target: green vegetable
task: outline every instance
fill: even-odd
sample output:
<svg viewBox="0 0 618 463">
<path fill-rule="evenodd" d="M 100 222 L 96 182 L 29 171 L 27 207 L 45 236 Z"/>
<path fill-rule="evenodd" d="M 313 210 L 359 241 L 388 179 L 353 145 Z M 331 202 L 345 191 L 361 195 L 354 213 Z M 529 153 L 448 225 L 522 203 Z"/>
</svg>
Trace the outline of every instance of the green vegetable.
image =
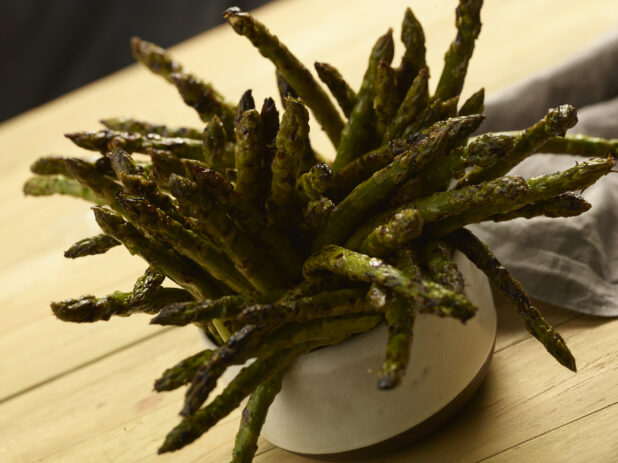
<svg viewBox="0 0 618 463">
<path fill-rule="evenodd" d="M 149 267 L 144 276 L 135 283 L 133 291 L 129 293 L 118 291 L 102 298 L 97 298 L 90 295 L 74 299 L 69 299 L 51 304 L 52 311 L 60 320 L 81 323 L 108 320 L 113 316 L 128 316 L 134 313 L 156 313 L 163 307 L 171 303 L 186 301 L 192 299 L 191 295 L 186 291 L 176 288 L 165 288 L 160 286 L 166 276 Z"/>
<path fill-rule="evenodd" d="M 571 370 L 576 371 L 575 360 L 562 337 L 549 325 L 536 308 L 532 306 L 531 302 L 518 281 L 514 279 L 482 242 L 477 239 L 472 233 L 465 229 L 460 229 L 445 238 L 460 250 L 480 269 L 487 275 L 490 280 L 501 292 L 504 297 L 516 307 L 519 314 L 522 318 L 528 331 L 543 344 L 549 353 L 563 365 Z"/>
<path fill-rule="evenodd" d="M 243 399 L 256 389 L 257 385 L 266 382 L 281 370 L 286 368 L 293 360 L 307 350 L 307 346 L 300 346 L 270 355 L 262 359 L 258 359 L 249 366 L 244 368 L 216 399 L 206 407 L 184 418 L 182 422 L 169 433 L 159 451 L 161 453 L 177 450 L 192 442 L 213 426 L 237 407 Z"/>
<path fill-rule="evenodd" d="M 265 152 L 264 147 L 264 141 L 262 137 L 262 124 L 260 115 L 255 109 L 251 109 L 244 112 L 239 116 L 239 120 L 235 130 L 236 134 L 236 151 L 235 155 L 236 163 L 236 189 L 238 193 L 244 196 L 252 203 L 258 206 L 264 202 L 268 185 L 265 181 L 267 167 L 264 161 Z"/>
<path fill-rule="evenodd" d="M 68 258 L 76 258 L 91 255 L 103 254 L 113 247 L 120 245 L 120 243 L 110 236 L 103 234 L 98 235 L 80 240 L 65 251 L 64 256 Z"/>
<path fill-rule="evenodd" d="M 570 217 L 579 215 L 589 210 L 592 206 L 580 196 L 572 193 L 564 193 L 548 199 L 543 199 L 506 213 L 500 213 L 489 217 L 495 222 L 501 222 L 511 220 L 517 218 L 531 218 L 539 216 L 543 216 L 555 218 L 558 217 Z"/>
<path fill-rule="evenodd" d="M 246 36 L 259 51 L 264 56 L 273 62 L 278 71 L 311 110 L 320 124 L 327 134 L 334 145 L 338 144 L 343 126 L 343 122 L 336 109 L 327 95 L 317 83 L 307 69 L 277 38 L 268 31 L 266 27 L 250 15 L 236 7 L 231 7 L 224 13 L 224 17 L 238 34 Z"/>
<path fill-rule="evenodd" d="M 390 306 L 386 312 L 385 316 L 388 329 L 388 339 L 386 351 L 386 356 L 379 376 L 378 387 L 381 389 L 391 389 L 397 386 L 401 381 L 405 373 L 410 356 L 410 350 L 412 345 L 413 335 L 413 328 L 415 316 L 414 312 L 406 301 L 398 297 Z"/>
<path fill-rule="evenodd" d="M 47 176 L 39 176 L 31 178 L 24 184 L 23 189 L 24 194 L 32 196 L 48 196 L 56 194 L 72 196 L 78 198 L 97 204 L 105 204 L 105 200 L 101 198 L 89 188 L 76 180 L 60 175 L 51 175 Z"/>
<path fill-rule="evenodd" d="M 402 245 L 421 235 L 423 223 L 423 218 L 417 209 L 402 209 L 389 218 L 388 222 L 378 226 L 372 231 L 367 236 L 360 245 L 359 250 L 363 253 L 373 256 L 382 256 L 387 255 Z"/>
<path fill-rule="evenodd" d="M 251 394 L 247 403 L 241 415 L 241 421 L 239 430 L 236 436 L 232 459 L 232 463 L 250 463 L 257 450 L 257 442 L 269 408 L 275 397 L 281 389 L 284 372 L 281 370 L 270 379 L 259 385 Z"/>
<path fill-rule="evenodd" d="M 467 71 L 468 63 L 472 55 L 474 49 L 475 41 L 479 34 L 481 29 L 480 11 L 482 6 L 483 0 L 461 0 L 456 10 L 456 18 L 457 34 L 449 49 L 446 53 L 444 58 L 445 64 L 439 80 L 437 88 L 433 98 L 445 100 L 459 95 L 463 86 Z"/>
<path fill-rule="evenodd" d="M 473 94 L 464 102 L 459 110 L 458 115 L 461 116 L 473 114 L 478 114 L 483 112 L 484 108 L 484 104 L 485 92 L 484 88 L 482 88 Z"/>
<path fill-rule="evenodd" d="M 78 146 L 85 149 L 107 153 L 109 143 L 113 140 L 120 147 L 130 153 L 134 152 L 147 154 L 149 149 L 164 150 L 169 151 L 178 157 L 185 158 L 203 160 L 202 142 L 194 139 L 177 137 L 173 138 L 163 137 L 157 134 L 149 134 L 143 135 L 136 132 L 129 133 L 125 132 L 118 132 L 105 129 L 97 132 L 86 131 L 70 133 L 65 135 Z"/>
<path fill-rule="evenodd" d="M 396 157 L 390 165 L 372 175 L 369 179 L 360 184 L 333 210 L 328 223 L 318 234 L 314 240 L 312 249 L 317 250 L 323 245 L 329 243 L 342 243 L 352 230 L 360 224 L 362 220 L 372 213 L 379 204 L 390 196 L 396 189 L 400 185 L 411 176 L 418 173 L 452 141 L 455 137 L 460 136 L 461 132 L 472 132 L 483 119 L 475 115 L 450 119 L 443 124 L 439 123 L 431 128 L 426 138 L 419 141 L 409 150 Z"/>
<path fill-rule="evenodd" d="M 573 127 L 577 121 L 576 111 L 574 107 L 570 105 L 563 105 L 549 111 L 544 118 L 517 136 L 515 140 L 514 146 L 510 152 L 495 163 L 490 166 L 476 168 L 468 173 L 460 182 L 460 184 L 471 184 L 491 178 L 495 178 L 506 173 L 512 168 L 528 156 L 536 152 L 549 140 L 557 136 L 563 136 L 568 128 Z"/>
<path fill-rule="evenodd" d="M 309 118 L 308 112 L 300 100 L 287 98 L 287 107 L 282 117 L 280 128 L 276 138 L 276 153 L 271 166 L 272 174 L 272 180 L 269 199 L 266 206 L 273 222 L 279 225 L 283 222 L 288 222 L 288 217 L 294 214 L 296 196 L 295 192 L 296 176 L 302 158 L 307 147 L 309 128 L 308 122 Z"/>
<path fill-rule="evenodd" d="M 411 125 L 419 115 L 427 106 L 429 98 L 428 82 L 429 74 L 427 68 L 421 68 L 412 82 L 401 103 L 393 119 L 384 136 L 385 141 L 391 140 L 396 137 L 401 135 L 407 127 Z"/>
<path fill-rule="evenodd" d="M 495 205 L 490 202 L 484 207 L 473 210 L 449 217 L 427 227 L 426 231 L 434 236 L 442 236 L 466 225 L 472 223 L 476 223 L 487 220 L 497 214 L 507 213 L 533 203 L 551 198 L 558 195 L 571 191 L 583 190 L 594 183 L 601 177 L 610 172 L 615 165 L 615 161 L 611 158 L 603 159 L 592 159 L 582 162 L 567 170 L 548 175 L 533 178 L 527 181 L 527 192 L 506 201 L 502 201 Z"/>
<path fill-rule="evenodd" d="M 445 287 L 463 295 L 465 282 L 463 276 L 452 259 L 453 248 L 443 241 L 437 240 L 431 240 L 423 245 L 423 259 L 424 263 L 427 268 L 432 279 Z"/>
<path fill-rule="evenodd" d="M 177 137 L 194 139 L 199 140 L 202 138 L 202 131 L 196 128 L 184 127 L 169 127 L 162 124 L 158 124 L 131 118 L 119 117 L 121 118 L 114 118 L 102 119 L 100 122 L 108 129 L 113 131 L 126 132 L 130 133 L 135 132 L 146 135 L 151 133 L 171 138 Z"/>
<path fill-rule="evenodd" d="M 375 125 L 378 138 L 383 138 L 387 129 L 390 125 L 399 107 L 399 99 L 397 91 L 396 71 L 385 62 L 380 62 L 377 68 L 375 80 L 375 94 L 373 104 L 373 108 L 376 120 Z"/>
<path fill-rule="evenodd" d="M 413 80 L 422 69 L 427 67 L 425 59 L 425 38 L 422 26 L 409 7 L 406 9 L 402 23 L 401 36 L 401 40 L 405 47 L 399 68 L 397 70 L 397 86 L 400 99 L 406 94 Z"/>
<path fill-rule="evenodd" d="M 305 263 L 303 270 L 306 275 L 310 275 L 318 271 L 329 271 L 352 280 L 371 283 L 376 282 L 417 303 L 420 309 L 441 316 L 451 316 L 464 321 L 474 315 L 476 309 L 466 298 L 430 281 L 412 277 L 393 267 L 381 260 L 334 245 L 323 246 L 320 252 L 310 257 Z"/>
<path fill-rule="evenodd" d="M 350 162 L 365 152 L 367 145 L 371 143 L 373 126 L 372 122 L 373 116 L 373 101 L 375 93 L 375 83 L 379 62 L 390 63 L 393 57 L 394 47 L 391 29 L 386 34 L 380 37 L 375 44 L 371 52 L 367 69 L 347 124 L 343 128 L 341 139 L 337 145 L 337 154 L 333 163 L 333 171 L 337 172 Z"/>
<path fill-rule="evenodd" d="M 356 92 L 352 89 L 335 67 L 327 63 L 316 62 L 314 65 L 319 77 L 327 86 L 337 101 L 345 116 L 349 118 L 357 100 Z"/>
</svg>

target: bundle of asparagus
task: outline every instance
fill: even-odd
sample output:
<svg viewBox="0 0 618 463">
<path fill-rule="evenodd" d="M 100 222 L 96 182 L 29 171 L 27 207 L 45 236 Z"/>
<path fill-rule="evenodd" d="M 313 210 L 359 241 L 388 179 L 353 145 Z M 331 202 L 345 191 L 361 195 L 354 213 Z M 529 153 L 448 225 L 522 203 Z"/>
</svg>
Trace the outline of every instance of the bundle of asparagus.
<svg viewBox="0 0 618 463">
<path fill-rule="evenodd" d="M 409 8 L 404 15 L 401 37 L 405 50 L 399 66 L 392 66 L 394 44 L 391 29 L 374 43 L 360 90 L 354 91 L 331 64 L 315 63 L 316 71 L 333 95 L 342 112 L 298 59 L 254 17 L 233 7 L 223 15 L 237 33 L 248 38 L 276 67 L 283 111 L 281 119 L 273 99 L 267 98 L 258 111 L 249 89 L 234 107 L 209 84 L 188 72 L 163 49 L 135 37 L 130 45 L 137 60 L 176 87 L 185 103 L 195 109 L 206 128 L 171 127 L 127 118 L 103 119 L 104 131 L 66 134 L 77 146 L 102 153 L 96 161 L 54 156 L 41 158 L 32 165 L 34 176 L 23 186 L 26 195 L 66 194 L 90 201 L 102 234 L 77 242 L 64 255 L 73 258 L 102 253 L 121 244 L 150 265 L 130 292 L 118 291 L 103 297 L 88 295 L 51 304 L 54 315 L 65 321 L 90 322 L 139 313 L 156 314 L 151 323 L 162 325 L 198 325 L 219 347 L 201 351 L 165 371 L 155 382 L 156 391 L 167 391 L 189 384 L 180 424 L 170 432 L 158 452 L 176 451 L 199 437 L 248 397 L 236 440 L 233 462 L 251 462 L 269 405 L 279 391 L 285 370 L 296 358 L 316 348 L 338 343 L 385 322 L 389 332 L 378 388 L 396 388 L 405 372 L 411 349 L 415 314 L 426 313 L 467 321 L 477 310 L 463 295 L 464 280 L 451 258 L 454 248 L 464 253 L 515 307 L 529 332 L 564 366 L 575 371 L 575 361 L 561 336 L 545 321 L 521 287 L 482 242 L 463 226 L 472 223 L 538 216 L 567 217 L 583 213 L 591 206 L 573 191 L 583 190 L 612 170 L 618 141 L 564 135 L 577 121 L 575 108 L 567 104 L 548 111 L 544 118 L 522 132 L 471 137 L 483 121 L 483 88 L 459 105 L 466 70 L 480 29 L 481 0 L 461 0 L 456 12 L 457 35 L 448 50 L 435 94 L 429 94 L 423 29 Z M 562 172 L 529 179 L 504 175 L 516 164 L 537 150 L 598 156 Z M 310 146 L 308 107 L 337 149 L 333 164 L 327 162 Z M 203 406 L 228 366 L 242 364 L 255 357 L 215 399 Z M 167 278 L 179 287 L 162 286 Z M 132 153 L 145 153 L 149 158 L 132 157 Z"/>
</svg>

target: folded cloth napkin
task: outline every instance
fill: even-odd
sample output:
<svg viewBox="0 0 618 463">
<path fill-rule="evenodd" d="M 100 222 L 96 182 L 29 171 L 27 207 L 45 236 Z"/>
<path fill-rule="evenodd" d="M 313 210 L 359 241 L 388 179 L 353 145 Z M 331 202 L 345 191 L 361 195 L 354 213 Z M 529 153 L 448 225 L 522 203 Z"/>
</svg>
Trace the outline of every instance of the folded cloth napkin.
<svg viewBox="0 0 618 463">
<path fill-rule="evenodd" d="M 563 219 L 536 218 L 497 223 L 486 222 L 468 227 L 488 246 L 534 298 L 577 311 L 600 316 L 618 316 L 618 174 L 610 173 L 582 194 L 593 206 L 591 210 L 578 217 Z M 486 106 L 487 121 L 482 131 L 501 131 L 521 129 L 534 123 L 551 107 L 569 102 L 579 108 L 578 115 L 579 121 L 572 132 L 604 137 L 618 137 L 618 28 L 602 41 L 590 47 L 565 64 L 531 78 L 490 98 Z M 512 170 L 511 174 L 528 178 L 565 169 L 584 158 L 568 155 L 537 154 L 526 160 Z"/>
</svg>

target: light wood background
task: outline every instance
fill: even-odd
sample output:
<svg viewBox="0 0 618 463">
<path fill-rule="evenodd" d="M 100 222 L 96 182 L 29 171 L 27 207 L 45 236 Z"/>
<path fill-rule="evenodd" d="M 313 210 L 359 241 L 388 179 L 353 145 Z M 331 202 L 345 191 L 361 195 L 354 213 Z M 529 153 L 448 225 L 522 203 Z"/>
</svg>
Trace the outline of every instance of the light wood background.
<svg viewBox="0 0 618 463">
<path fill-rule="evenodd" d="M 159 395 L 152 392 L 152 381 L 167 367 L 202 347 L 196 329 L 155 329 L 143 315 L 86 326 L 61 323 L 52 316 L 48 301 L 90 293 L 101 295 L 116 289 L 129 289 L 146 265 L 117 247 L 106 255 L 71 261 L 62 258 L 62 251 L 78 240 L 98 232 L 86 203 L 66 198 L 23 198 L 20 186 L 28 176 L 28 166 L 36 157 L 52 153 L 81 154 L 61 134 L 78 129 L 96 129 L 98 118 L 125 115 L 172 124 L 198 124 L 195 114 L 181 103 L 174 89 L 143 69 L 133 66 L 0 125 L 0 199 L 0 462 L 47 462 L 229 461 L 238 419 L 238 410 L 187 449 L 157 458 L 156 449 L 169 429 L 176 424 L 183 391 Z M 560 329 L 578 360 L 579 371 L 576 375 L 557 365 L 540 345 L 525 333 L 513 311 L 498 300 L 500 323 L 496 352 L 487 379 L 474 399 L 451 424 L 414 447 L 375 461 L 398 462 L 511 461 L 618 462 L 618 321 L 574 314 L 558 308 L 542 306 L 551 322 Z M 483 15 L 483 29 L 470 69 L 464 97 L 484 85 L 489 94 L 564 59 L 618 25 L 618 3 L 614 0 L 579 1 L 565 0 L 521 0 L 514 2 L 487 0 Z M 317 59 L 335 64 L 355 87 L 359 84 L 371 44 L 391 25 L 397 36 L 405 6 L 411 6 L 424 25 L 432 76 L 438 77 L 443 54 L 454 35 L 454 0 L 368 1 L 346 2 L 279 0 L 254 12 L 308 65 Z M 228 27 L 223 26 L 176 46 L 173 52 L 188 68 L 216 83 L 217 88 L 233 102 L 250 86 L 257 101 L 275 93 L 273 67 Z M 261 442 L 255 462 L 310 462 Z M 319 151 L 333 151 L 316 126 L 311 132 Z"/>
</svg>

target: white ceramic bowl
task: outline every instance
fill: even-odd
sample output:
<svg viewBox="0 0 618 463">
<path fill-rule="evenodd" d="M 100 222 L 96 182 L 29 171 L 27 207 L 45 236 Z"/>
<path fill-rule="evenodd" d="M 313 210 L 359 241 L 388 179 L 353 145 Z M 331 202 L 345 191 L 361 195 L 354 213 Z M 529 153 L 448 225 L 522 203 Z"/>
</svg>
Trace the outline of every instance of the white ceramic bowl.
<svg viewBox="0 0 618 463">
<path fill-rule="evenodd" d="M 456 320 L 427 315 L 418 315 L 415 322 L 413 343 L 410 361 L 404 380 L 397 388 L 387 391 L 377 389 L 377 376 L 384 358 L 388 330 L 383 325 L 340 344 L 312 352 L 298 359 L 290 368 L 284 379 L 282 388 L 270 408 L 261 435 L 277 446 L 293 452 L 328 458 L 368 455 L 390 449 L 428 432 L 450 416 L 471 396 L 481 382 L 493 350 L 496 331 L 496 315 L 488 279 L 460 253 L 455 253 L 455 259 L 466 281 L 466 295 L 479 309 L 478 313 L 464 325 Z M 236 374 L 240 367 L 229 368 L 223 380 L 228 381 Z"/>
</svg>

